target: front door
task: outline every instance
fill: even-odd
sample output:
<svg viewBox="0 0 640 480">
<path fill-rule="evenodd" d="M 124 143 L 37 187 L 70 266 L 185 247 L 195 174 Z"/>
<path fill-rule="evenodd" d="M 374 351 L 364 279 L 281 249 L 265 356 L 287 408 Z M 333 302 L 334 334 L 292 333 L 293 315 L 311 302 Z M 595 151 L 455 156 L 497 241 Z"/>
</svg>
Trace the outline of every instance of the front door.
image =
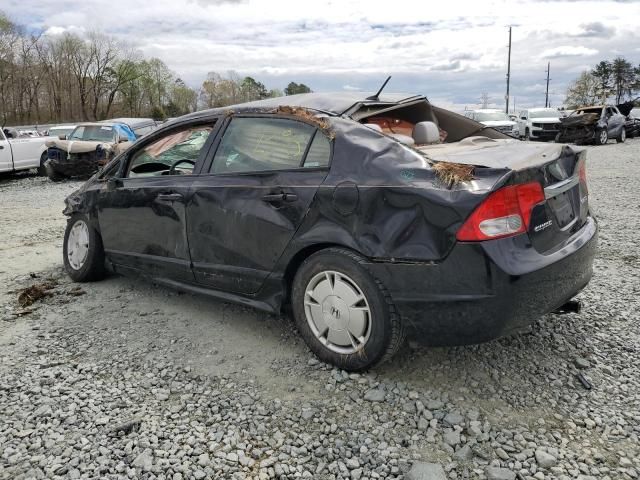
<svg viewBox="0 0 640 480">
<path fill-rule="evenodd" d="M 327 175 L 331 149 L 329 139 L 314 126 L 301 121 L 270 116 L 233 118 L 227 128 L 208 169 L 194 181 L 193 195 L 187 209 L 188 238 L 195 277 L 199 283 L 223 291 L 248 294 L 257 292 L 273 268 L 304 218 L 319 186 Z"/>
<path fill-rule="evenodd" d="M 105 252 L 116 268 L 128 268 L 146 273 L 154 277 L 193 282 L 186 231 L 186 206 L 189 201 L 190 189 L 195 177 L 194 172 L 202 165 L 213 136 L 214 124 L 208 123 L 179 127 L 153 136 L 132 147 L 127 155 L 120 173 L 122 178 L 109 181 L 98 197 L 98 218 Z"/>
</svg>

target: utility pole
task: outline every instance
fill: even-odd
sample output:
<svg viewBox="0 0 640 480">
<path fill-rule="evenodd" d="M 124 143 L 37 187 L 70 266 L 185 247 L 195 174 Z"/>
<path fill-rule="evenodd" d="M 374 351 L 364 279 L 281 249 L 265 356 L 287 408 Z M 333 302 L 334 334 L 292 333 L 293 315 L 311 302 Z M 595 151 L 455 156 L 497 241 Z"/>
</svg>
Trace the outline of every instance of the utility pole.
<svg viewBox="0 0 640 480">
<path fill-rule="evenodd" d="M 505 98 L 506 102 L 506 113 L 509 114 L 509 104 L 510 72 L 511 49 L 511 40 L 512 28 L 510 25 L 509 29 L 509 33 L 508 56 L 508 66 L 506 78 L 506 94 Z"/>
<path fill-rule="evenodd" d="M 549 102 L 549 91 L 550 71 L 550 62 L 548 62 L 547 74 L 546 83 L 546 87 L 545 104 L 545 108 L 546 108 L 550 107 Z"/>
</svg>

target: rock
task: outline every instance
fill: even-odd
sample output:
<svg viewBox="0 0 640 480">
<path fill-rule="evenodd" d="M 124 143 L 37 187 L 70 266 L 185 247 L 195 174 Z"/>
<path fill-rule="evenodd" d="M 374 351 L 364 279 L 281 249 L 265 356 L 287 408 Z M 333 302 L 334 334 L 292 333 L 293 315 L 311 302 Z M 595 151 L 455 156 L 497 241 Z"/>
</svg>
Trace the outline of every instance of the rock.
<svg viewBox="0 0 640 480">
<path fill-rule="evenodd" d="M 461 415 L 457 413 L 449 413 L 444 417 L 443 421 L 447 424 L 451 426 L 460 425 L 464 425 L 465 421 L 464 417 Z"/>
<path fill-rule="evenodd" d="M 364 400 L 371 402 L 382 402 L 384 401 L 386 396 L 386 392 L 383 390 L 379 388 L 374 388 L 376 389 L 371 389 L 366 392 L 364 396 Z"/>
<path fill-rule="evenodd" d="M 360 467 L 360 464 L 357 458 L 356 457 L 352 457 L 348 459 L 347 459 L 345 463 L 348 469 L 349 468 L 351 470 L 356 469 Z"/>
<path fill-rule="evenodd" d="M 352 470 L 350 475 L 352 480 L 360 480 L 362 476 L 362 472 L 363 472 L 361 468 L 357 468 L 357 469 Z"/>
<path fill-rule="evenodd" d="M 407 480 L 447 480 L 447 477 L 443 468 L 441 465 L 433 463 L 419 462 L 415 462 L 406 476 Z"/>
<path fill-rule="evenodd" d="M 574 359 L 574 363 L 577 368 L 582 369 L 587 369 L 591 367 L 590 361 L 582 357 L 578 357 Z"/>
<path fill-rule="evenodd" d="M 487 466 L 485 470 L 485 474 L 488 480 L 515 480 L 516 474 L 510 470 L 505 468 Z"/>
<path fill-rule="evenodd" d="M 473 457 L 473 453 L 471 448 L 468 444 L 466 445 L 465 445 L 459 449 L 454 453 L 454 457 L 460 461 L 468 461 L 472 459 Z"/>
<path fill-rule="evenodd" d="M 452 430 L 447 432 L 443 435 L 443 439 L 446 444 L 451 446 L 454 447 L 459 444 L 461 440 L 459 431 Z"/>
<path fill-rule="evenodd" d="M 535 455 L 536 461 L 539 466 L 543 468 L 551 468 L 557 464 L 557 459 L 552 455 L 548 453 L 541 450 L 536 450 Z"/>
<path fill-rule="evenodd" d="M 152 453 L 151 449 L 145 449 L 142 453 L 137 456 L 132 463 L 132 466 L 140 468 L 145 471 L 149 471 L 153 464 L 153 460 Z"/>
</svg>

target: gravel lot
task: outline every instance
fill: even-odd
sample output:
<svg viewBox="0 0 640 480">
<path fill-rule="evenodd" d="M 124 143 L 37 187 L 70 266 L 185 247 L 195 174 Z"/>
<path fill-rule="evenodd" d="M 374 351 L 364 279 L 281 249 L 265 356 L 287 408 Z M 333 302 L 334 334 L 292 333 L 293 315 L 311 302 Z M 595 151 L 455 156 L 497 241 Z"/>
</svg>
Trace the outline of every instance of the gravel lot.
<svg viewBox="0 0 640 480">
<path fill-rule="evenodd" d="M 319 364 L 298 337 L 291 321 L 206 298 L 184 295 L 150 284 L 115 276 L 94 284 L 71 284 L 61 271 L 61 242 L 65 221 L 61 214 L 63 198 L 80 184 L 76 182 L 54 184 L 36 176 L 20 175 L 0 178 L 0 382 L 0 478 L 137 478 L 180 479 L 227 478 L 401 479 L 634 479 L 640 477 L 640 193 L 640 139 L 589 149 L 590 200 L 602 227 L 593 283 L 581 294 L 581 314 L 547 315 L 528 332 L 480 346 L 424 349 L 409 345 L 394 361 L 364 375 L 351 374 Z M 17 303 L 17 290 L 52 279 L 50 295 L 24 309 Z"/>
</svg>

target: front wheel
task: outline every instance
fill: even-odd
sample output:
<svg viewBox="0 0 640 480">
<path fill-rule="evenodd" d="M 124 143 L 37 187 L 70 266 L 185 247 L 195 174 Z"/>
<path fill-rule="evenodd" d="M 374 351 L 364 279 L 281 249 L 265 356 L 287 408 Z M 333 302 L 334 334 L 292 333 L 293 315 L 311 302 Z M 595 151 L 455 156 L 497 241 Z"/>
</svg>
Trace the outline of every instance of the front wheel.
<svg viewBox="0 0 640 480">
<path fill-rule="evenodd" d="M 599 145 L 603 145 L 607 143 L 608 141 L 608 133 L 606 129 L 599 129 L 596 133 L 596 144 Z"/>
<path fill-rule="evenodd" d="M 351 251 L 339 248 L 329 248 L 310 256 L 301 266 L 295 276 L 292 291 L 292 303 L 295 320 L 302 337 L 313 352 L 323 361 L 349 371 L 362 371 L 392 357 L 402 344 L 404 337 L 401 322 L 389 295 L 382 284 L 371 275 L 363 258 Z"/>
<path fill-rule="evenodd" d="M 75 282 L 84 282 L 98 280 L 104 277 L 105 271 L 104 263 L 105 259 L 103 247 L 101 238 L 99 234 L 90 224 L 87 216 L 83 214 L 75 214 L 69 220 L 65 232 L 63 247 L 63 259 L 66 272 Z"/>
<path fill-rule="evenodd" d="M 37 169 L 37 175 L 40 176 L 47 176 L 47 171 L 45 167 L 45 163 L 47 160 L 47 151 L 43 152 L 40 158 L 40 163 L 38 168 Z"/>
<path fill-rule="evenodd" d="M 626 132 L 624 128 L 623 128 L 618 138 L 616 139 L 617 143 L 624 143 L 626 139 Z"/>
</svg>

